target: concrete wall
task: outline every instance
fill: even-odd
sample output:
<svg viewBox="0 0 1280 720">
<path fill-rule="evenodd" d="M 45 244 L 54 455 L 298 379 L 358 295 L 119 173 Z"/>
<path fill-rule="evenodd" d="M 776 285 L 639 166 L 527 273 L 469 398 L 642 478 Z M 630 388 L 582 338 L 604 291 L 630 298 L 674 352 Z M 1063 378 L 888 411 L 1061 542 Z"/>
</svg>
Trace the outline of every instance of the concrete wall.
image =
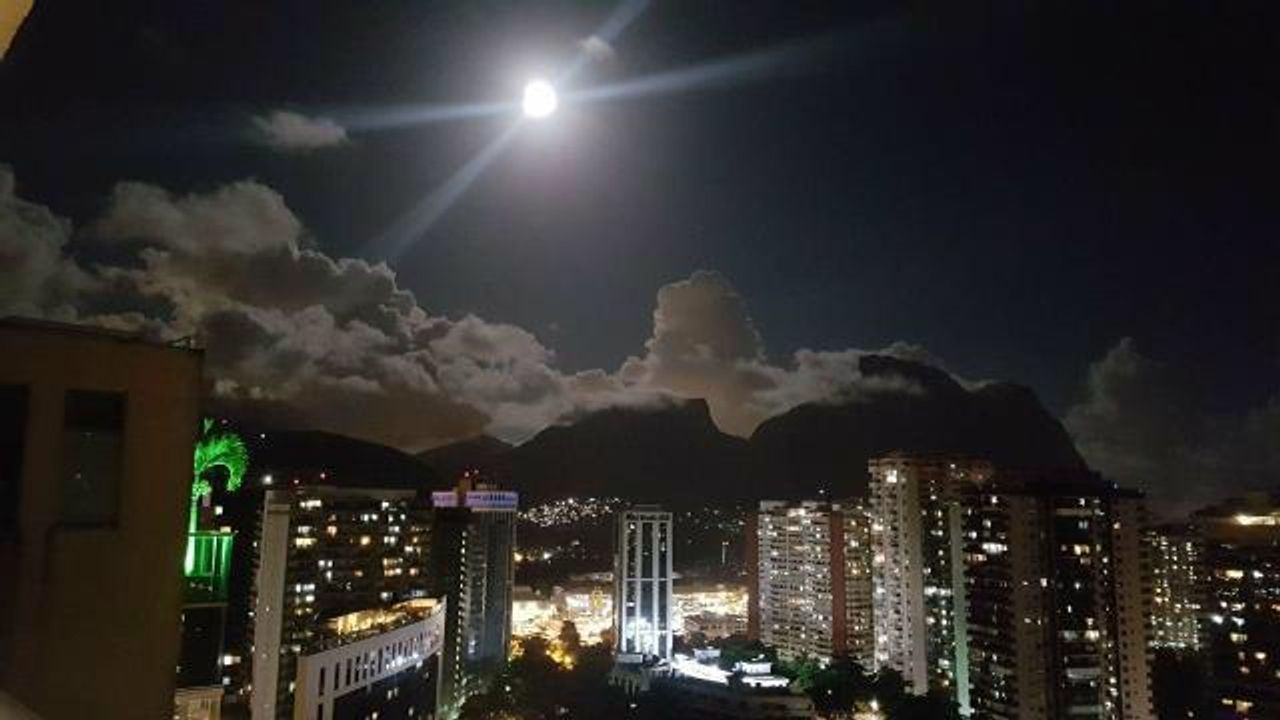
<svg viewBox="0 0 1280 720">
<path fill-rule="evenodd" d="M 181 573 L 194 444 L 198 431 L 202 353 L 63 326 L 36 326 L 0 320 L 0 384 L 28 385 L 29 395 L 17 532 L 0 541 L 0 686 L 47 720 L 66 718 L 171 718 L 180 633 Z M 59 482 L 62 475 L 64 394 L 72 388 L 126 393 L 122 473 L 116 524 L 109 527 L 74 528 L 59 521 Z"/>
</svg>

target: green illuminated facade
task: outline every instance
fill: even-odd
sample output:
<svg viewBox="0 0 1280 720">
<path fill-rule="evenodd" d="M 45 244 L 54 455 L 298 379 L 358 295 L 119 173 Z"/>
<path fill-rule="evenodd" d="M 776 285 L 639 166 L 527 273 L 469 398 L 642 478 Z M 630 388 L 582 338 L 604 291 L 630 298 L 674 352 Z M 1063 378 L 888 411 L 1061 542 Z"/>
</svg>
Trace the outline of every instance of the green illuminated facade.
<svg viewBox="0 0 1280 720">
<path fill-rule="evenodd" d="M 190 585 L 207 583 L 212 587 L 221 588 L 221 597 L 225 597 L 227 575 L 231 554 L 232 535 L 228 533 L 202 532 L 198 531 L 200 502 L 212 494 L 213 484 L 208 476 L 216 469 L 221 469 L 225 479 L 225 489 L 232 493 L 241 486 L 248 464 L 248 450 L 242 439 L 233 432 L 215 429 L 214 420 L 206 418 L 203 422 L 203 432 L 194 452 L 194 474 L 189 508 L 188 541 L 183 569 Z"/>
<path fill-rule="evenodd" d="M 184 564 L 184 591 L 182 615 L 182 635 L 176 682 L 178 688 L 206 688 L 220 686 L 231 565 L 234 533 L 206 528 L 201 530 L 200 509 L 202 502 L 212 495 L 214 482 L 221 477 L 227 491 L 235 491 L 242 483 L 248 464 L 248 453 L 244 442 L 233 432 L 218 429 L 212 419 L 204 419 L 201 437 L 194 450 L 193 479 L 189 505 L 188 534 Z"/>
<path fill-rule="evenodd" d="M 231 560 L 232 543 L 234 535 L 228 532 L 202 532 L 198 531 L 188 534 L 188 555 L 191 560 L 185 569 L 187 592 L 186 602 L 225 602 L 227 597 L 229 572 Z"/>
</svg>

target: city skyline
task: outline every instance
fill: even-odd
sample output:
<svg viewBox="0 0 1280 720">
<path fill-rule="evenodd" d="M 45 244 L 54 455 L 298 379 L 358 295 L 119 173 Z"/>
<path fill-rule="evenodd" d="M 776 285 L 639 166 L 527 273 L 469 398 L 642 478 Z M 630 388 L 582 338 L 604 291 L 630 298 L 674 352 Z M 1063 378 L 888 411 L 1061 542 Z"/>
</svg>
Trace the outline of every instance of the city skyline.
<svg viewBox="0 0 1280 720">
<path fill-rule="evenodd" d="M 1279 497 L 1250 496 L 1202 509 L 1175 526 L 1152 524 L 1142 495 L 1083 468 L 1018 468 L 967 457 L 896 452 L 869 459 L 871 485 L 843 500 L 780 501 L 676 513 L 615 499 L 569 498 L 519 511 L 518 496 L 469 471 L 448 491 L 425 469 L 411 481 L 386 458 L 321 440 L 301 462 L 281 438 L 258 432 L 241 441 L 236 426 L 201 417 L 193 400 L 198 354 L 103 330 L 9 320 L 0 326 L 24 352 L 4 365 L 4 435 L 21 433 L 27 451 L 70 436 L 71 473 L 60 474 L 61 513 L 108 535 L 138 532 L 137 516 L 113 511 L 111 487 L 144 481 L 109 470 L 144 446 L 165 450 L 192 470 L 189 484 L 171 484 L 173 533 L 150 530 L 139 539 L 171 535 L 168 577 L 185 577 L 183 596 L 171 609 L 183 628 L 176 677 L 130 678 L 152 703 L 170 693 L 176 718 L 314 717 L 326 720 L 373 716 L 493 718 L 528 671 L 521 658 L 534 653 L 557 674 L 591 673 L 591 695 L 642 718 L 755 717 L 753 708 L 809 719 L 843 708 L 880 719 L 912 716 L 1145 720 L 1157 717 L 1267 717 L 1274 711 Z M 55 377 L 80 386 L 88 376 L 83 359 L 51 370 L 29 363 L 31 357 L 59 358 L 76 343 L 125 352 L 110 372 L 127 374 L 163 358 L 186 379 L 124 413 L 137 388 L 123 394 L 48 385 Z M 588 539 L 591 527 L 612 525 L 613 602 L 605 602 L 608 573 L 571 574 L 570 568 L 607 568 L 607 555 L 516 543 L 518 523 Z M 54 657 L 1 679 L 54 718 L 75 710 L 32 691 L 56 675 Z M 703 551 L 677 564 L 675 548 L 709 541 L 727 516 L 744 537 L 742 564 Z M 156 432 L 151 417 L 171 410 L 165 400 L 185 395 L 188 418 L 167 435 Z M 559 715 L 596 717 L 575 705 L 581 687 L 556 701 Z M 33 493 L 32 473 L 58 465 L 42 461 L 22 468 L 19 499 Z M 61 423 L 23 423 L 29 397 L 37 419 L 65 403 Z M 197 549 L 192 564 L 182 539 L 223 541 L 222 553 Z M 19 589 L 69 601 L 62 581 Z M 1208 673 L 1181 691 L 1169 687 L 1171 672 Z M 227 619 L 252 624 L 251 636 L 227 632 Z M 19 526 L 45 522 L 23 505 Z M 132 589 L 117 583 L 104 589 L 118 601 Z M 87 529 L 53 525 L 53 537 Z M 17 636 L 30 642 L 35 626 L 22 625 Z M 237 448 L 215 464 L 213 449 Z M 82 693 L 61 703 L 93 702 Z"/>
<path fill-rule="evenodd" d="M 756 5 L 722 25 L 709 5 L 625 2 L 612 9 L 521 4 L 474 15 L 456 10 L 318 8 L 282 48 L 223 41 L 247 26 L 268 29 L 297 22 L 285 12 L 150 10 L 126 2 L 87 36 L 73 11 L 37 2 L 0 69 L 0 132 L 0 211 L 21 249 L 5 272 L 0 312 L 137 327 L 168 337 L 195 335 L 211 346 L 209 386 L 214 400 L 295 426 L 322 427 L 415 449 L 489 432 L 512 441 L 601 406 L 651 404 L 664 395 L 707 398 L 719 427 L 738 436 L 800 403 L 830 403 L 884 390 L 858 371 L 858 347 L 943 367 L 962 380 L 1007 379 L 1033 387 L 1094 467 L 1127 483 L 1184 494 L 1257 488 L 1274 472 L 1275 374 L 1274 214 L 1261 181 L 1276 143 L 1262 128 L 1275 110 L 1249 90 L 1264 44 L 1242 17 L 1216 8 L 1207 20 L 1174 6 L 1154 31 L 1138 12 L 1007 11 L 984 17 L 933 7 L 898 13 L 871 3 L 809 14 Z M 576 67 L 554 115 L 530 122 L 456 198 L 449 182 L 512 120 L 524 83 L 564 63 Z M 397 256 L 374 241 L 423 201 L 435 222 Z M 1182 100 L 1207 93 L 1246 125 L 1228 132 L 1207 104 Z M 65 58 L 93 57 L 91 78 L 64 77 Z M 100 105 L 102 122 L 78 128 L 80 101 Z M 1101 27 L 1085 63 L 1069 39 Z M 73 162 L 65 138 L 83 138 Z M 120 83 L 149 67 L 145 83 Z"/>
<path fill-rule="evenodd" d="M 1280 128 L 1280 4 L 1274 0 L 1111 2 L 811 0 L 221 0 L 0 0 L 0 182 L 0 716 L 52 720 L 97 716 L 219 720 L 1258 720 L 1280 717 Z"/>
</svg>

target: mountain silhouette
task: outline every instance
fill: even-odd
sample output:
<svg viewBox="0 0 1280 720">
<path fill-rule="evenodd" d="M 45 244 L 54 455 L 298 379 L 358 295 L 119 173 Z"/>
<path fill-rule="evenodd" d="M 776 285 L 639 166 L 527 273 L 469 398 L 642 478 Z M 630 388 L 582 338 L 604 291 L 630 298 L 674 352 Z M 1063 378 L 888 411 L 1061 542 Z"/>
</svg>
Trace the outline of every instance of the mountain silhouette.
<svg viewBox="0 0 1280 720">
<path fill-rule="evenodd" d="M 652 409 L 614 408 L 592 413 L 569 423 L 549 427 L 518 447 L 507 447 L 492 438 L 477 438 L 428 451 L 418 456 L 446 478 L 466 467 L 481 469 L 501 483 L 522 492 L 522 503 L 575 495 L 615 496 L 638 502 L 662 502 L 678 507 L 716 502 L 752 502 L 764 498 L 841 497 L 865 493 L 867 459 L 892 451 L 958 454 L 986 458 L 998 466 L 1076 468 L 1085 465 L 1059 422 L 1043 408 L 1031 390 L 1014 384 L 994 382 L 967 388 L 941 369 L 893 357 L 869 355 L 859 361 L 863 377 L 884 380 L 883 389 L 864 392 L 837 402 L 802 404 L 761 424 L 748 440 L 728 435 L 716 428 L 704 400 L 692 400 Z"/>
</svg>

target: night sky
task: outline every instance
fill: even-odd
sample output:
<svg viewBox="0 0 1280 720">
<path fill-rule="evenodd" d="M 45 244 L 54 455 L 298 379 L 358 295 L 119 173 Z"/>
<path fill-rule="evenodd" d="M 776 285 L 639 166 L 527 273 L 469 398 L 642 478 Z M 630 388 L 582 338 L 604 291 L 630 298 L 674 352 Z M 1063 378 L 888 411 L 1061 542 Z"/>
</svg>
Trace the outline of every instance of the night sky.
<svg viewBox="0 0 1280 720">
<path fill-rule="evenodd" d="M 1246 472 L 1268 475 L 1280 465 L 1270 442 L 1280 430 L 1280 182 L 1280 10 L 1275 2 L 1102 2 L 726 3 L 682 1 L 647 6 L 561 94 L 728 60 L 681 87 L 596 102 L 564 102 L 554 117 L 525 124 L 473 185 L 390 265 L 398 282 L 432 318 L 476 317 L 532 332 L 558 377 L 596 368 L 625 377 L 624 361 L 655 356 L 655 292 L 671 283 L 713 284 L 729 315 L 749 312 L 745 357 L 767 368 L 791 368 L 795 350 L 881 349 L 899 340 L 920 347 L 963 379 L 1001 378 L 1028 384 L 1082 442 L 1099 427 L 1152 423 L 1126 452 L 1133 456 L 1181 442 L 1191 456 L 1237 454 L 1236 436 L 1259 432 Z M 385 231 L 516 121 L 515 112 L 367 130 L 357 122 L 395 107 L 511 102 L 529 76 L 556 76 L 616 7 L 606 2 L 79 2 L 39 1 L 0 67 L 0 162 L 10 165 L 18 197 L 75 223 L 67 250 L 81 263 L 138 264 L 90 238 L 119 181 L 139 181 L 182 197 L 248 179 L 277 192 L 303 226 L 304 244 L 332 258 L 386 259 Z M 332 146 L 283 150 L 264 141 L 261 120 L 277 110 L 333 121 L 340 138 Z M 108 293 L 78 304 L 79 314 L 122 310 Z M 500 402 L 468 402 L 491 419 L 521 402 L 506 396 Z M 698 381 L 651 379 L 650 383 L 690 395 Z"/>
</svg>

